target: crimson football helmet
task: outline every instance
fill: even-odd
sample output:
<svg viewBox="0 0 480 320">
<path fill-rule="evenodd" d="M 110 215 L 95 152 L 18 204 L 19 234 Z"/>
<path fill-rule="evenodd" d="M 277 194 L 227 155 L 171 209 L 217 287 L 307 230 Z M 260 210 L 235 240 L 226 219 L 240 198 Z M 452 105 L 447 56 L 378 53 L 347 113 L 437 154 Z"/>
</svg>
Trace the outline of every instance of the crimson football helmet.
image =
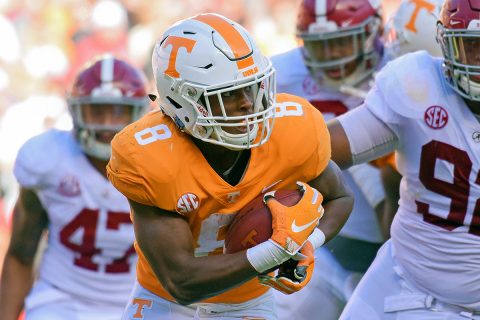
<svg viewBox="0 0 480 320">
<path fill-rule="evenodd" d="M 480 0 L 446 0 L 443 5 L 440 14 L 440 18 L 437 25 L 437 38 L 441 45 L 444 58 L 444 66 L 448 82 L 452 88 L 464 98 L 475 101 L 480 101 Z"/>
<path fill-rule="evenodd" d="M 297 21 L 297 36 L 301 38 L 304 44 L 303 49 L 304 62 L 316 79 L 324 78 L 327 84 L 337 87 L 343 84 L 354 86 L 372 74 L 380 58 L 382 49 L 380 32 L 382 22 L 380 12 L 380 3 L 375 0 L 302 0 Z"/>
<path fill-rule="evenodd" d="M 178 22 L 168 29 L 157 43 L 152 56 L 153 71 L 160 100 L 160 108 L 175 122 L 179 129 L 200 140 L 235 150 L 246 149 L 261 145 L 269 139 L 273 125 L 275 96 L 275 77 L 271 61 L 261 53 L 254 40 L 244 28 L 237 23 L 220 15 L 207 13 L 195 16 Z M 225 107 L 225 101 L 233 96 L 237 90 L 248 92 L 253 103 L 252 110 L 241 114 L 229 114 Z M 220 111 L 214 109 L 218 104 Z"/>
<path fill-rule="evenodd" d="M 71 91 L 67 99 L 74 126 L 76 137 L 85 153 L 96 158 L 108 160 L 111 153 L 110 144 L 111 137 L 130 123 L 138 119 L 147 111 L 149 106 L 146 91 L 146 79 L 143 73 L 126 62 L 110 55 L 104 55 L 94 59 L 86 64 L 76 77 Z M 101 135 L 107 133 L 110 138 L 101 139 Z"/>
</svg>

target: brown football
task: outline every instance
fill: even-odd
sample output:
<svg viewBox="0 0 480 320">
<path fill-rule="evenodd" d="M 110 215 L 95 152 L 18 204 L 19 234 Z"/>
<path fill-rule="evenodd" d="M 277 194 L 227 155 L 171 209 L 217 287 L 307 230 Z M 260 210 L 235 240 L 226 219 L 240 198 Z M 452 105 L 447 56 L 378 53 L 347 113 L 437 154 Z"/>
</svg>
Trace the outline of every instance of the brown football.
<svg viewBox="0 0 480 320">
<path fill-rule="evenodd" d="M 269 239 L 272 234 L 272 217 L 268 208 L 263 202 L 263 194 L 254 199 L 238 212 L 228 229 L 225 241 L 225 253 L 233 253 L 250 248 Z M 287 206 L 293 206 L 300 200 L 302 195 L 299 190 L 277 190 L 274 197 L 281 203 Z"/>
</svg>

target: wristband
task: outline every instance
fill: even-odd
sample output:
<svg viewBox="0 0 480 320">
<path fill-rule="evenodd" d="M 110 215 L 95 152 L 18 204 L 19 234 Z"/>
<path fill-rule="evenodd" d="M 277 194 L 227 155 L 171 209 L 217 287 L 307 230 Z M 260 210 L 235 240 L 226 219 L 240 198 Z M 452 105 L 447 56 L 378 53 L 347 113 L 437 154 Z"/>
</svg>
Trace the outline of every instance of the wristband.
<svg viewBox="0 0 480 320">
<path fill-rule="evenodd" d="M 310 241 L 314 249 L 316 249 L 320 247 L 325 243 L 326 239 L 326 237 L 322 230 L 321 231 L 318 227 L 316 228 L 315 228 L 312 234 L 308 237 L 308 241 Z"/>
<path fill-rule="evenodd" d="M 280 265 L 284 262 L 291 258 L 291 255 L 281 248 L 275 244 L 271 239 L 260 244 L 248 249 L 246 253 L 248 259 L 250 263 L 254 268 L 257 272 L 262 273 L 268 270 Z"/>
</svg>

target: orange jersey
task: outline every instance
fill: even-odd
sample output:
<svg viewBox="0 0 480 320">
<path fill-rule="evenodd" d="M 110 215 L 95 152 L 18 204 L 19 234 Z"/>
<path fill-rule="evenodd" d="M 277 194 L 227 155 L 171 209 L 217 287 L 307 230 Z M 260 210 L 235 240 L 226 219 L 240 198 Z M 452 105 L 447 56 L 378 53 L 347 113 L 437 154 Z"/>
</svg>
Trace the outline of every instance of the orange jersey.
<svg viewBox="0 0 480 320">
<path fill-rule="evenodd" d="M 112 142 L 112 156 L 107 168 L 109 178 L 115 187 L 129 199 L 147 205 L 179 213 L 187 218 L 193 237 L 196 256 L 223 254 L 224 241 L 227 228 L 237 212 L 261 193 L 267 187 L 274 184 L 274 189 L 294 189 L 296 181 L 309 181 L 317 177 L 326 167 L 330 158 L 330 137 L 321 113 L 313 107 L 305 100 L 295 96 L 280 93 L 277 97 L 275 121 L 272 134 L 268 142 L 262 146 L 251 149 L 251 158 L 243 178 L 237 185 L 233 186 L 224 181 L 212 168 L 188 135 L 179 131 L 173 121 L 159 111 L 150 113 L 127 127 L 117 135 Z M 246 283 L 204 301 L 214 303 L 240 303 L 257 297 L 269 290 L 254 278 Z M 137 270 L 138 281 L 143 287 L 168 300 L 174 300 L 166 291 L 159 282 L 138 245 L 135 245 L 139 255 Z"/>
<path fill-rule="evenodd" d="M 370 164 L 378 168 L 382 168 L 387 165 L 389 165 L 393 168 L 396 169 L 395 153 L 393 152 L 371 161 L 370 160 Z"/>
</svg>

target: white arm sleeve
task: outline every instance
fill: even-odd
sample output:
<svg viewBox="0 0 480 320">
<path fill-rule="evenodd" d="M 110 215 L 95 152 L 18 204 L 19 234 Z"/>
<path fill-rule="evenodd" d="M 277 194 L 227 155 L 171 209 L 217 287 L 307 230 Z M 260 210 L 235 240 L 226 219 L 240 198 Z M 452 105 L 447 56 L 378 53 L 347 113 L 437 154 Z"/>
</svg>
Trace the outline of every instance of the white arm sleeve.
<svg viewBox="0 0 480 320">
<path fill-rule="evenodd" d="M 368 202 L 372 208 L 376 208 L 385 198 L 385 194 L 380 174 L 380 170 L 367 163 L 355 165 L 347 169 L 353 179 L 362 192 Z"/>
<path fill-rule="evenodd" d="M 353 164 L 363 163 L 380 157 L 394 151 L 397 143 L 398 139 L 394 132 L 383 122 L 378 118 L 364 105 L 363 105 L 342 115 L 337 118 L 344 130 L 347 136 L 349 141 Z"/>
</svg>

